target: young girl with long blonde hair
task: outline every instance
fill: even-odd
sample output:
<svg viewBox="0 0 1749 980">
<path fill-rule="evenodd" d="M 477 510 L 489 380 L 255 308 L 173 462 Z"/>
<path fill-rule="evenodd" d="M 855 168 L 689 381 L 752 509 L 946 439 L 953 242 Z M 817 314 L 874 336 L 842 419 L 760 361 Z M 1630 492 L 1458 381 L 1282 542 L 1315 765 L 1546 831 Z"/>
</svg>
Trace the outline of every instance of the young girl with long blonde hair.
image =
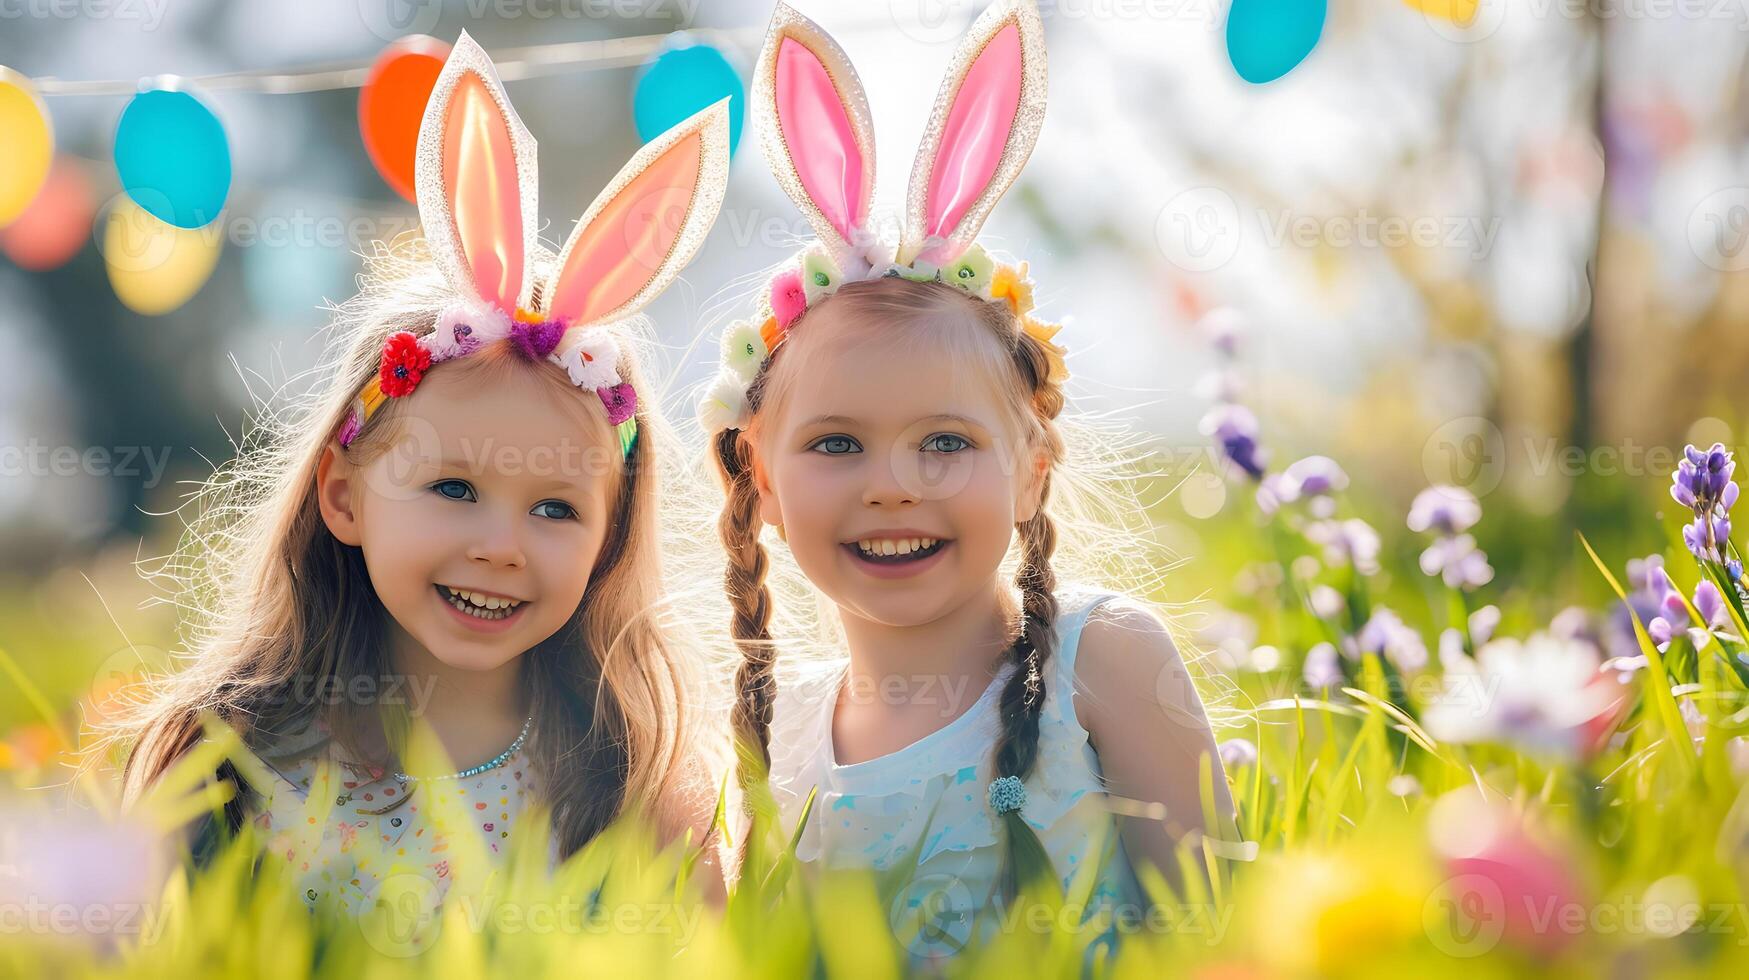
<svg viewBox="0 0 1749 980">
<path fill-rule="evenodd" d="M 461 852 L 503 853 L 530 806 L 550 816 L 554 856 L 570 855 L 627 811 L 653 815 L 664 838 L 708 831 L 717 786 L 692 744 L 695 715 L 689 647 L 664 619 L 657 476 L 670 435 L 642 395 L 635 315 L 685 267 L 714 220 L 725 190 L 729 143 L 726 99 L 644 146 L 588 209 L 556 256 L 537 242 L 535 147 L 483 49 L 463 33 L 430 99 L 419 138 L 417 192 L 424 238 L 377 249 L 358 295 L 338 308 L 321 391 L 289 412 L 274 415 L 202 499 L 203 509 L 173 564 L 192 618 L 189 660 L 141 710 L 125 779 L 133 799 L 201 741 L 207 716 L 239 731 L 250 757 L 220 771 L 241 790 L 223 814 L 233 829 L 253 821 L 298 876 L 306 899 L 359 906 L 388 874 L 414 873 L 445 887 Z M 416 751 L 422 731 L 436 738 L 433 752 Z"/>
<path fill-rule="evenodd" d="M 1026 266 L 999 266 L 974 239 L 987 214 L 1023 166 L 1042 124 L 1045 88 L 1042 30 L 1033 0 L 998 0 L 977 21 L 955 55 L 915 162 L 897 254 L 872 232 L 873 144 L 866 99 L 846 56 L 819 26 L 780 4 L 756 70 L 754 100 L 775 174 L 821 239 L 771 281 L 767 311 L 724 332 L 722 370 L 699 408 L 728 497 L 720 521 L 734 636 L 741 649 L 733 724 L 745 747 L 741 772 L 753 791 L 766 775 L 788 824 L 804 862 L 907 873 L 917 883 L 893 908 L 927 909 L 934 922 L 901 925 L 913 942 L 965 943 L 984 914 L 1030 887 L 1086 896 L 1089 908 L 1144 910 L 1134 866 L 1144 862 L 1174 874 L 1179 842 L 1224 834 L 1232 805 L 1204 708 L 1165 623 L 1129 592 L 1154 582 L 1141 506 L 1109 485 L 1110 435 L 1064 420 L 1066 367 L 1055 327 L 1035 320 Z M 776 602 L 762 525 L 770 525 L 803 576 L 834 608 L 845 655 L 780 673 L 780 658 L 818 634 L 797 604 Z"/>
</svg>

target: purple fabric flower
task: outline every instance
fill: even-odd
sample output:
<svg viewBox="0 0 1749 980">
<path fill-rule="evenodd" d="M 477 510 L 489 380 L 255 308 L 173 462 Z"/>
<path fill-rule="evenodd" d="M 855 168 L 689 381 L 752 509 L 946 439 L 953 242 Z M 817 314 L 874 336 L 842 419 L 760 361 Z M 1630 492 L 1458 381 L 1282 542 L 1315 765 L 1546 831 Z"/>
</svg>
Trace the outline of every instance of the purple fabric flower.
<svg viewBox="0 0 1749 980">
<path fill-rule="evenodd" d="M 1265 457 L 1257 442 L 1259 428 L 1256 418 L 1247 407 L 1236 404 L 1224 404 L 1216 406 L 1202 418 L 1199 428 L 1202 433 L 1213 438 L 1222 455 L 1254 480 L 1263 478 Z"/>
<path fill-rule="evenodd" d="M 567 325 L 561 321 L 546 320 L 533 323 L 521 321 L 513 323 L 510 329 L 510 337 L 519 351 L 531 360 L 539 361 L 544 359 L 554 351 L 565 331 Z"/>
</svg>

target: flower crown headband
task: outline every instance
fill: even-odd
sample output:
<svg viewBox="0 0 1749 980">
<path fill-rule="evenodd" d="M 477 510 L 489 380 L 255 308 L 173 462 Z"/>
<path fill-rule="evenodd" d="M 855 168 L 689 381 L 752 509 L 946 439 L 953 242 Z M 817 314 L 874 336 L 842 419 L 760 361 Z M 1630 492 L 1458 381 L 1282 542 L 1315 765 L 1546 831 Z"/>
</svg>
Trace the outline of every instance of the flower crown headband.
<svg viewBox="0 0 1749 980">
<path fill-rule="evenodd" d="M 507 338 L 522 355 L 563 367 L 574 385 L 598 393 L 626 457 L 637 440 L 637 392 L 619 373 L 620 350 L 608 326 L 635 315 L 669 285 L 697 251 L 718 212 L 726 190 L 730 131 L 727 98 L 683 121 L 639 150 L 584 212 L 547 276 L 537 275 L 529 258 L 536 248 L 538 226 L 536 144 L 511 105 L 492 62 L 481 47 L 464 31 L 452 50 L 426 106 L 417 143 L 416 194 L 421 223 L 433 260 L 457 295 L 429 333 L 398 332 L 386 339 L 377 376 L 365 385 L 337 436 L 342 445 L 350 445 L 374 411 L 388 399 L 410 395 L 431 367 Z"/>
<path fill-rule="evenodd" d="M 1014 182 L 1035 145 L 1045 112 L 1046 74 L 1042 27 L 1035 0 L 998 0 L 985 10 L 961 41 L 942 84 L 912 168 L 901 241 L 892 249 L 880 243 L 868 219 L 874 183 L 873 128 L 861 80 L 838 44 L 814 22 L 779 2 L 755 71 L 753 105 L 759 116 L 766 156 L 781 186 L 801 210 L 820 240 L 775 276 L 760 317 L 732 325 L 722 336 L 722 368 L 699 404 L 699 419 L 708 432 L 745 428 L 751 422 L 747 391 L 803 313 L 847 282 L 888 276 L 949 283 L 982 300 L 1008 303 L 1026 332 L 1045 346 L 1052 383 L 1067 379 L 1064 350 L 1051 341 L 1061 327 L 1032 319 L 1032 286 L 1025 263 L 1000 267 L 974 239 L 997 200 Z"/>
</svg>

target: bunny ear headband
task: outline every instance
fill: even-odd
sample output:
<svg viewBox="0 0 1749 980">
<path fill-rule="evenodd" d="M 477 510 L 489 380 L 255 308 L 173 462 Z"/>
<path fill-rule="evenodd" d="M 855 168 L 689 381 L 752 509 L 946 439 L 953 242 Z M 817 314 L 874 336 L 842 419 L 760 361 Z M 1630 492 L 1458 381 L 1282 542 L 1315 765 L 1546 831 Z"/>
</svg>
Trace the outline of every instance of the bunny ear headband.
<svg viewBox="0 0 1749 980">
<path fill-rule="evenodd" d="M 463 31 L 453 49 L 426 106 L 417 144 L 416 195 L 423 230 L 434 261 L 458 297 L 427 334 L 395 333 L 385 343 L 378 376 L 366 385 L 338 436 L 342 446 L 350 443 L 383 400 L 411 394 L 432 365 L 471 353 L 492 342 L 508 338 L 522 355 L 564 367 L 574 385 L 597 392 L 627 456 L 635 444 L 637 394 L 618 372 L 619 348 L 607 326 L 637 313 L 668 286 L 697 251 L 717 214 L 725 194 L 729 156 L 728 99 L 722 100 L 671 129 L 640 149 L 586 210 L 571 233 L 549 275 L 537 278 L 530 261 L 538 239 L 536 144 L 510 104 L 494 66 L 482 48 Z"/>
<path fill-rule="evenodd" d="M 1025 265 L 999 267 L 974 240 L 994 205 L 1016 179 L 1037 141 L 1045 107 L 1046 69 L 1041 20 L 1034 0 L 995 0 L 961 40 L 940 89 L 911 172 L 901 239 L 896 248 L 881 245 L 869 220 L 875 165 L 872 124 L 862 83 L 839 45 L 817 25 L 780 1 L 757 64 L 753 104 L 760 120 L 766 155 L 781 186 L 801 210 L 820 240 L 772 280 L 767 315 L 730 326 L 722 340 L 723 364 L 716 381 L 699 405 L 700 420 L 708 432 L 745 428 L 750 421 L 746 392 L 802 313 L 847 281 L 887 276 L 950 283 L 983 300 L 1009 303 L 1026 331 L 1046 346 L 1053 383 L 1067 378 L 1062 349 L 1050 341 L 1060 327 L 1031 319 L 1032 289 Z"/>
</svg>

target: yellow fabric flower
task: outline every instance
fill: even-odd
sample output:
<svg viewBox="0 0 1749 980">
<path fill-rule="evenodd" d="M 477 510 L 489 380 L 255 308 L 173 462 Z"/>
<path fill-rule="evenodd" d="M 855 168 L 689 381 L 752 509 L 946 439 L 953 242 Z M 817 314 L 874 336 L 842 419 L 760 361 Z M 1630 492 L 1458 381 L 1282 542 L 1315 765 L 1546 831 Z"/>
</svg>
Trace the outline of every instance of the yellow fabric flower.
<svg viewBox="0 0 1749 980">
<path fill-rule="evenodd" d="M 1065 358 L 1066 348 L 1053 343 L 1053 337 L 1062 330 L 1062 325 L 1042 322 L 1029 317 L 1022 317 L 1021 325 L 1024 332 L 1035 339 L 1045 348 L 1049 366 L 1048 381 L 1054 384 L 1060 384 L 1069 377 Z"/>
<path fill-rule="evenodd" d="M 991 282 L 990 291 L 992 299 L 1006 299 L 1014 312 L 1018 315 L 1023 315 L 1031 311 L 1034 305 L 1033 284 L 1028 277 L 1028 263 L 1022 262 L 1017 266 L 1001 266 L 996 269 Z"/>
</svg>

